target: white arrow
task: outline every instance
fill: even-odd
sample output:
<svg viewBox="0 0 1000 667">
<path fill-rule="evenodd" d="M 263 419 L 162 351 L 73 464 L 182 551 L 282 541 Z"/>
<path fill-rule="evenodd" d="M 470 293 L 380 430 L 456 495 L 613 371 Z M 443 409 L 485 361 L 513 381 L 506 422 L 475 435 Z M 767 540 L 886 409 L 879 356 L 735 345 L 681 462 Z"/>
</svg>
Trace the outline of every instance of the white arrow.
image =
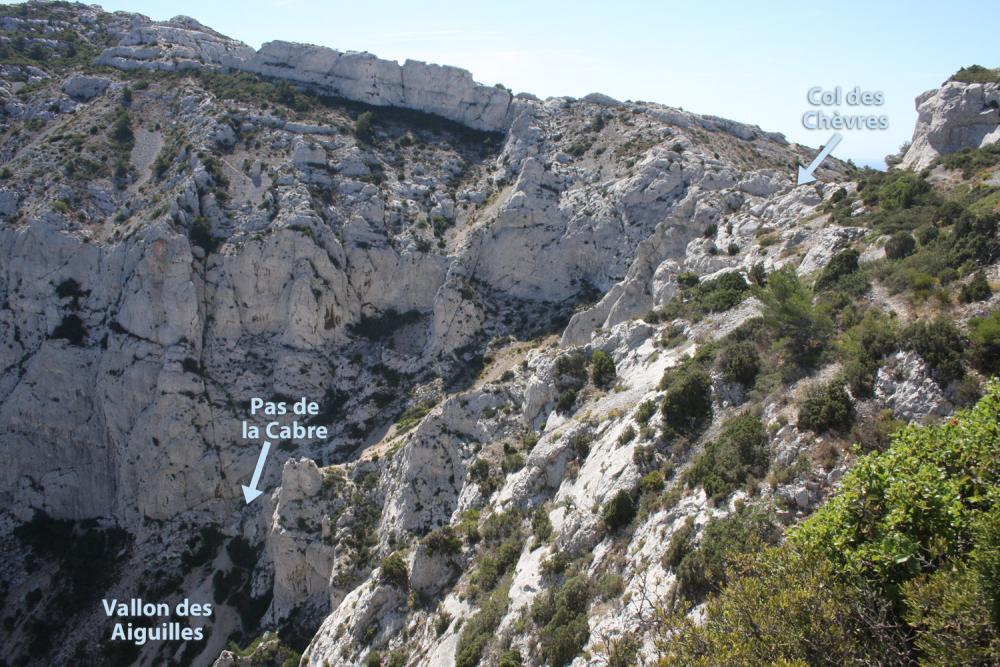
<svg viewBox="0 0 1000 667">
<path fill-rule="evenodd" d="M 838 133 L 834 133 L 830 139 L 819 153 L 805 169 L 800 165 L 798 169 L 797 185 L 801 185 L 816 180 L 813 174 L 815 170 L 840 142 L 843 136 Z"/>
<path fill-rule="evenodd" d="M 242 485 L 241 486 L 247 505 L 264 493 L 257 489 L 265 462 L 270 446 L 269 441 L 264 441 L 256 465 L 253 475 L 251 479 L 250 486 Z"/>
</svg>

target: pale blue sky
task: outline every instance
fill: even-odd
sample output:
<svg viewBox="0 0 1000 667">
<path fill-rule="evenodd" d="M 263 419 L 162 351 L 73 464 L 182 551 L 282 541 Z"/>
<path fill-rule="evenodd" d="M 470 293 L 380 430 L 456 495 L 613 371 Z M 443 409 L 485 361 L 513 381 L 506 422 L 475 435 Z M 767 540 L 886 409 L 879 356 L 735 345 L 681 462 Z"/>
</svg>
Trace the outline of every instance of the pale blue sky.
<svg viewBox="0 0 1000 667">
<path fill-rule="evenodd" d="M 482 83 L 500 83 L 544 97 L 560 95 L 580 96 L 597 90 L 621 99 L 650 100 L 757 124 L 814 147 L 826 141 L 828 132 L 809 132 L 801 127 L 806 91 L 813 85 L 853 87 L 885 91 L 889 131 L 847 131 L 835 155 L 864 164 L 876 163 L 910 137 L 916 116 L 912 99 L 922 91 L 937 86 L 962 65 L 1000 66 L 1000 1 L 784 1 L 760 3 L 743 1 L 659 2 L 532 2 L 462 3 L 434 1 L 386 2 L 371 1 L 245 0 L 241 2 L 176 0 L 115 0 L 102 3 L 106 9 L 136 11 L 160 20 L 185 13 L 221 32 L 256 47 L 272 38 L 306 42 L 347 50 L 364 50 L 399 61 L 409 58 L 465 67 Z"/>
</svg>

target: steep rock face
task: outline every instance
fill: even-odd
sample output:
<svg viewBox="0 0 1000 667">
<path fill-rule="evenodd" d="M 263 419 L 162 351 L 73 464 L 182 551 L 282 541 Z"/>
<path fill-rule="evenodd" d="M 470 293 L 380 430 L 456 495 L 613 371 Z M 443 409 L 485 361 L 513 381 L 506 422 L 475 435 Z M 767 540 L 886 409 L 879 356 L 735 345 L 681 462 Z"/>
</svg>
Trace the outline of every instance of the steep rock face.
<svg viewBox="0 0 1000 667">
<path fill-rule="evenodd" d="M 505 592 L 483 664 L 499 663 L 496 647 L 516 649 L 530 666 L 544 662 L 529 610 L 557 586 L 559 563 L 608 589 L 579 608 L 590 633 L 575 664 L 607 664 L 612 643 L 638 637 L 642 659 L 654 659 L 652 608 L 671 599 L 678 573 L 660 557 L 675 535 L 690 530 L 693 545 L 706 523 L 728 515 L 741 500 L 777 504 L 783 522 L 801 517 L 822 500 L 848 463 L 826 469 L 811 463 L 814 448 L 842 446 L 836 437 L 797 429 L 796 402 L 805 389 L 836 376 L 833 363 L 786 387 L 779 368 L 762 368 L 764 387 L 742 386 L 711 360 L 733 335 L 751 335 L 764 306 L 747 290 L 721 311 L 657 313 L 675 297 L 690 298 L 692 282 L 748 277 L 789 265 L 807 286 L 839 250 L 858 246 L 864 262 L 878 255 L 863 227 L 830 224 L 829 210 L 853 184 L 792 185 L 801 149 L 755 127 L 658 105 L 621 103 L 604 96 L 539 100 L 477 85 L 462 71 L 276 42 L 256 52 L 187 18 L 158 24 L 141 17 L 59 5 L 41 30 L 80 30 L 91 48 L 84 63 L 62 69 L 0 65 L 4 176 L 0 206 L 0 435 L 10 462 L 0 473 L 0 541 L 38 512 L 127 530 L 131 544 L 112 553 L 113 595 L 201 596 L 220 605 L 215 629 L 191 664 L 263 665 L 286 648 L 270 634 L 247 657 L 223 650 L 230 638 L 244 646 L 265 628 L 300 636 L 310 665 L 357 665 L 376 656 L 410 665 L 453 664 L 464 631 L 495 589 Z M 733 416 L 761 412 L 775 476 L 751 499 L 742 488 L 721 502 L 688 485 L 684 471 Z M 238 490 L 253 469 L 260 447 L 237 437 L 250 397 L 308 397 L 321 403 L 327 441 L 275 443 L 260 483 L 264 496 L 246 507 Z M 877 373 L 868 411 L 887 409 L 910 420 L 946 414 L 953 409 L 921 360 L 911 351 L 891 357 Z M 713 416 L 701 434 L 675 440 L 662 426 L 663 377 L 693 362 L 704 364 Z M 1 570 L 14 616 L 30 618 L 29 592 L 58 590 L 49 567 L 29 568 L 21 544 Z M 102 645 L 94 604 L 73 612 L 83 630 L 36 660 L 51 664 L 101 664 L 102 656 L 74 654 L 79 645 Z M 634 531 L 615 531 L 602 514 L 621 493 L 637 500 Z M 27 655 L 31 628 L 21 623 L 0 657 Z M 591 361 L 601 351 L 614 365 L 613 377 L 597 386 Z M 370 134 L 357 131 L 358 108 L 374 113 Z M 170 662 L 153 647 L 141 654 L 144 665 Z M 83 75 L 95 57 L 119 70 Z M 37 24 L 6 18 L 5 29 L 24 30 Z M 124 116 L 133 135 L 110 132 Z M 843 176 L 835 161 L 823 180 Z M 370 104 L 344 106 L 330 95 Z M 986 313 L 996 300 L 966 309 Z"/>
<path fill-rule="evenodd" d="M 224 60 L 224 64 L 233 68 L 310 86 L 323 93 L 378 106 L 396 106 L 431 113 L 479 130 L 499 131 L 506 128 L 512 97 L 508 91 L 476 84 L 469 72 L 455 67 L 435 65 L 409 60 L 400 65 L 393 61 L 382 60 L 369 53 L 341 52 L 329 48 L 278 41 L 265 43 L 252 57 L 244 59 L 242 53 Z"/>
<path fill-rule="evenodd" d="M 1000 141 L 1000 83 L 965 83 L 957 81 L 949 81 L 939 88 L 927 91 L 916 98 L 918 117 L 911 144 L 902 161 L 901 166 L 918 170 L 929 166 L 939 155 L 956 152 L 965 148 L 976 148 Z"/>
<path fill-rule="evenodd" d="M 241 42 L 224 37 L 186 17 L 178 17 L 166 23 L 156 23 L 134 14 L 129 28 L 120 35 L 117 45 L 105 49 L 97 59 L 97 63 L 127 70 L 136 69 L 171 71 L 193 70 L 208 67 L 250 72 L 310 87 L 318 92 L 376 106 L 400 107 L 437 115 L 478 130 L 500 132 L 508 126 L 513 97 L 507 90 L 476 84 L 468 70 L 408 60 L 401 65 L 367 53 L 341 52 L 325 47 L 279 41 L 266 42 L 258 52 Z"/>
</svg>

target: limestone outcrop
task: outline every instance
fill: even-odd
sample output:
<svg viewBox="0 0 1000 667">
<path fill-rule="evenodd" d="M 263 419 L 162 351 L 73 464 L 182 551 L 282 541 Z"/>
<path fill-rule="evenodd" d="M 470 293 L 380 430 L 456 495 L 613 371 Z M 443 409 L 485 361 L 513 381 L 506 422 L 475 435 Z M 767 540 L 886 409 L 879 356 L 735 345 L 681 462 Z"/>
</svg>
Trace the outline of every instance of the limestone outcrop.
<svg viewBox="0 0 1000 667">
<path fill-rule="evenodd" d="M 832 160 L 818 183 L 796 188 L 792 166 L 806 150 L 760 128 L 652 103 L 621 102 L 604 95 L 540 99 L 478 84 L 463 70 L 274 41 L 257 51 L 185 17 L 163 22 L 88 6 L 27 3 L 25 10 L 0 8 L 0 29 L 24 33 L 24 61 L 0 66 L 0 444 L 0 584 L 9 626 L 0 661 L 12 664 L 109 664 L 99 596 L 211 600 L 217 610 L 204 643 L 140 647 L 135 662 L 227 667 L 302 663 L 310 665 L 449 665 L 465 650 L 467 663 L 542 665 L 544 640 L 532 614 L 574 577 L 594 593 L 573 608 L 577 667 L 612 663 L 612 646 L 628 647 L 630 662 L 655 661 L 656 614 L 675 594 L 679 567 L 662 557 L 673 541 L 697 549 L 708 526 L 745 504 L 766 506 L 782 527 L 800 520 L 826 498 L 855 456 L 845 433 L 799 430 L 799 406 L 815 387 L 842 382 L 841 349 L 831 342 L 812 366 L 791 368 L 785 335 L 765 328 L 767 281 L 784 266 L 806 295 L 783 314 L 798 318 L 816 296 L 818 326 L 852 327 L 868 310 L 891 311 L 905 324 L 937 304 L 888 291 L 866 264 L 886 254 L 860 203 L 846 167 Z M 900 344 L 871 368 L 871 392 L 848 397 L 864 425 L 946 418 L 981 377 L 972 369 L 962 385 L 941 386 L 929 361 Z M 240 494 L 262 450 L 240 432 L 250 398 L 316 400 L 326 438 L 274 440 L 252 504 Z M 695 462 L 744 414 L 759 419 L 768 465 L 715 498 L 688 475 Z M 973 87 L 947 87 L 928 107 L 924 146 L 958 146 L 979 136 Z M 858 250 L 866 284 L 835 294 L 808 291 L 845 248 Z M 670 426 L 672 381 L 691 373 L 705 417 L 688 431 Z M 37 535 L 95 549 L 101 568 L 75 578 L 62 576 L 76 562 L 38 546 Z M 960 326 L 997 308 L 997 295 L 949 310 Z M 33 47 L 60 57 L 30 60 Z M 91 583 L 82 593 L 61 579 Z M 996 261 L 984 273 L 996 283 Z"/>
<path fill-rule="evenodd" d="M 966 148 L 978 148 L 988 144 L 1000 142 L 1000 83 L 965 83 L 958 81 L 949 81 L 937 89 L 926 91 L 915 99 L 918 118 L 911 144 L 902 159 L 901 167 L 918 170 L 929 166 L 939 155 L 953 153 Z"/>
</svg>

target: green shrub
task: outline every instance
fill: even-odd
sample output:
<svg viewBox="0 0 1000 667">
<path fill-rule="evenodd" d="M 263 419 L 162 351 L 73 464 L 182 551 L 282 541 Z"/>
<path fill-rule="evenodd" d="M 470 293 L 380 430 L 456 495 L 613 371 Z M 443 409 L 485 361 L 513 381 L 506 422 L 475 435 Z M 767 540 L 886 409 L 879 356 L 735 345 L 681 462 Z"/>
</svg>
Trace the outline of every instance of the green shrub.
<svg viewBox="0 0 1000 667">
<path fill-rule="evenodd" d="M 905 170 L 888 174 L 878 188 L 878 201 L 883 208 L 890 210 L 906 209 L 914 206 L 922 200 L 923 196 L 930 192 L 930 186 L 924 178 L 917 174 Z"/>
<path fill-rule="evenodd" d="M 455 660 L 455 667 L 477 667 L 486 648 L 493 638 L 494 633 L 507 609 L 509 602 L 509 581 L 504 585 L 497 587 L 485 601 L 479 611 L 465 622 L 460 633 L 456 649 Z"/>
<path fill-rule="evenodd" d="M 630 493 L 624 490 L 619 490 L 615 495 L 602 506 L 601 513 L 602 522 L 609 531 L 616 531 L 628 525 L 634 517 L 636 512 L 635 504 Z"/>
<path fill-rule="evenodd" d="M 972 178 L 976 172 L 993 167 L 1000 163 L 1000 144 L 993 143 L 979 148 L 967 148 L 954 153 L 942 155 L 937 158 L 937 162 L 949 169 L 959 169 L 963 171 L 963 176 L 967 179 Z"/>
<path fill-rule="evenodd" d="M 812 665 L 904 665 L 913 663 L 899 661 L 899 653 L 905 650 L 905 639 L 887 616 L 886 605 L 866 590 L 834 580 L 829 563 L 812 559 L 788 549 L 780 552 L 766 550 L 760 555 L 747 557 L 742 576 L 728 582 L 721 594 L 710 596 L 705 607 L 705 622 L 696 624 L 678 611 L 661 626 L 660 667 L 713 667 L 717 665 L 770 665 L 786 667 Z"/>
<path fill-rule="evenodd" d="M 790 369 L 811 368 L 821 360 L 833 330 L 831 319 L 812 304 L 812 292 L 800 281 L 793 268 L 787 266 L 769 274 L 767 288 L 755 288 L 754 292 L 763 305 L 764 326 L 772 332 L 777 349 L 782 352 L 786 366 Z"/>
<path fill-rule="evenodd" d="M 500 581 L 517 563 L 524 544 L 518 536 L 502 541 L 498 547 L 487 552 L 482 555 L 478 564 L 470 576 L 470 583 L 475 587 L 475 591 L 479 594 L 494 590 Z"/>
<path fill-rule="evenodd" d="M 867 288 L 867 281 L 859 270 L 859 253 L 853 249 L 845 249 L 834 255 L 821 272 L 814 284 L 814 291 L 834 291 L 856 295 L 864 292 Z"/>
<path fill-rule="evenodd" d="M 492 513 L 483 521 L 481 530 L 482 536 L 487 542 L 494 543 L 498 543 L 506 539 L 518 536 L 522 520 L 520 512 L 516 508 L 505 511 L 496 511 Z"/>
<path fill-rule="evenodd" d="M 641 425 L 646 424 L 656 411 L 656 406 L 654 402 L 650 400 L 646 400 L 638 406 L 634 416 L 636 421 Z"/>
<path fill-rule="evenodd" d="M 860 457 L 829 501 L 790 534 L 786 542 L 742 561 L 738 571 L 724 566 L 728 582 L 719 595 L 709 599 L 702 623 L 696 625 L 677 613 L 663 626 L 663 665 L 850 664 L 909 665 L 998 664 L 1000 657 L 1000 475 L 996 445 L 1000 442 L 1000 381 L 994 381 L 974 409 L 957 413 L 953 419 L 930 427 L 910 426 L 896 432 L 888 449 Z"/>
<path fill-rule="evenodd" d="M 134 143 L 134 133 L 132 129 L 130 116 L 127 112 L 121 111 L 116 115 L 114 120 L 111 124 L 109 136 L 116 143 L 124 150 L 131 150 Z"/>
<path fill-rule="evenodd" d="M 461 553 L 462 547 L 461 540 L 452 526 L 446 525 L 431 532 L 423 538 L 423 542 L 430 554 L 455 555 Z"/>
<path fill-rule="evenodd" d="M 575 405 L 577 393 L 574 389 L 567 389 L 561 393 L 557 400 L 555 408 L 556 412 L 563 414 L 571 414 Z"/>
<path fill-rule="evenodd" d="M 523 660 L 520 652 L 514 649 L 508 649 L 499 656 L 499 660 L 496 667 L 523 667 Z"/>
<path fill-rule="evenodd" d="M 637 434 L 635 428 L 630 424 L 623 429 L 618 438 L 617 441 L 618 446 L 623 446 L 634 440 Z"/>
<path fill-rule="evenodd" d="M 828 383 L 812 387 L 807 393 L 799 408 L 797 426 L 799 430 L 809 430 L 819 433 L 830 431 L 847 432 L 852 422 L 852 407 L 850 398 L 844 389 L 840 381 L 835 380 Z"/>
<path fill-rule="evenodd" d="M 961 287 L 959 299 L 963 303 L 968 303 L 987 300 L 992 296 L 992 290 L 986 278 L 985 274 L 981 271 L 977 271 L 973 275 L 969 282 L 965 284 Z"/>
<path fill-rule="evenodd" d="M 742 340 L 728 345 L 722 349 L 718 361 L 718 369 L 727 381 L 740 383 L 745 386 L 751 386 L 754 382 L 759 371 L 760 359 L 756 346 L 750 340 Z"/>
<path fill-rule="evenodd" d="M 696 321 L 709 313 L 725 312 L 742 302 L 747 296 L 749 285 L 739 272 L 731 271 L 711 280 L 698 283 L 696 274 L 680 274 L 677 279 L 682 286 L 690 284 L 687 288 L 680 290 L 661 310 L 655 311 L 657 320 L 669 319 L 684 317 Z"/>
<path fill-rule="evenodd" d="M 576 349 L 559 356 L 556 360 L 554 370 L 558 388 L 567 388 L 578 389 L 587 382 L 587 358 L 582 349 Z"/>
<path fill-rule="evenodd" d="M 902 343 L 905 348 L 915 351 L 926 361 L 939 381 L 946 384 L 961 378 L 965 372 L 963 362 L 965 342 L 961 334 L 949 320 L 939 319 L 931 323 L 915 322 L 902 331 Z"/>
<path fill-rule="evenodd" d="M 676 278 L 679 285 L 690 288 L 699 284 L 700 279 L 697 273 L 688 271 L 679 273 Z"/>
<path fill-rule="evenodd" d="M 750 413 L 745 413 L 727 421 L 717 439 L 707 444 L 703 452 L 695 461 L 688 475 L 688 481 L 691 486 L 701 485 L 709 496 L 715 500 L 721 499 L 744 484 L 749 478 L 761 479 L 766 472 L 769 464 L 768 439 L 765 428 L 758 417 Z"/>
<path fill-rule="evenodd" d="M 958 413 L 954 419 L 930 427 L 911 426 L 898 430 L 888 451 L 869 454 L 859 459 L 845 476 L 835 497 L 791 535 L 796 543 L 826 558 L 846 576 L 870 582 L 891 599 L 899 600 L 902 584 L 961 555 L 977 542 L 976 522 L 1000 500 L 1000 469 L 996 450 L 1000 441 L 1000 382 L 994 381 L 983 399 L 972 410 Z"/>
<path fill-rule="evenodd" d="M 401 554 L 397 552 L 389 555 L 381 560 L 379 571 L 379 582 L 402 588 L 408 587 L 408 572 L 406 563 Z"/>
<path fill-rule="evenodd" d="M 711 379 L 706 372 L 695 369 L 682 369 L 665 378 L 666 393 L 660 407 L 664 421 L 668 427 L 680 432 L 687 432 L 695 430 L 706 422 L 712 413 L 711 392 Z"/>
<path fill-rule="evenodd" d="M 860 322 L 847 331 L 840 342 L 840 350 L 845 379 L 854 395 L 867 397 L 872 395 L 876 373 L 884 357 L 898 349 L 899 337 L 895 318 L 876 311 L 868 311 Z"/>
<path fill-rule="evenodd" d="M 661 559 L 662 564 L 665 569 L 676 569 L 685 557 L 692 549 L 692 540 L 694 533 L 694 517 L 688 517 L 685 521 L 671 536 L 663 555 Z"/>
<path fill-rule="evenodd" d="M 677 584 L 676 595 L 691 601 L 702 600 L 706 594 L 719 590 L 730 578 L 736 562 L 741 556 L 758 551 L 764 546 L 777 543 L 782 533 L 775 524 L 773 516 L 767 511 L 756 506 L 744 505 L 729 515 L 709 522 L 704 528 L 701 541 L 696 549 L 679 549 L 683 554 L 676 566 Z M 672 553 L 670 558 L 675 559 L 678 554 Z"/>
<path fill-rule="evenodd" d="M 1000 374 L 1000 311 L 994 311 L 988 315 L 970 320 L 969 325 L 970 354 L 973 365 L 984 374 L 991 375 Z"/>
<path fill-rule="evenodd" d="M 1000 69 L 991 69 L 975 64 L 970 66 L 961 68 L 954 74 L 950 77 L 948 81 L 955 81 L 967 83 L 1000 83 Z"/>
<path fill-rule="evenodd" d="M 567 578 L 558 591 L 550 590 L 536 597 L 531 609 L 531 617 L 539 630 L 542 661 L 548 665 L 567 665 L 581 652 L 589 637 L 589 628 L 587 620 L 587 610 L 594 593 L 593 587 L 586 575 L 579 574 Z"/>
<path fill-rule="evenodd" d="M 885 248 L 886 257 L 895 260 L 901 259 L 908 256 L 914 252 L 916 248 L 916 241 L 910 233 L 903 231 L 899 231 L 892 236 L 886 241 Z"/>
<path fill-rule="evenodd" d="M 611 357 L 601 350 L 595 350 L 591 358 L 591 371 L 593 384 L 598 387 L 605 389 L 612 385 L 616 378 L 616 367 L 614 362 Z"/>
<path fill-rule="evenodd" d="M 205 216 L 198 215 L 192 223 L 188 231 L 188 236 L 192 244 L 201 248 L 207 255 L 216 251 L 220 244 L 220 240 L 214 236 L 210 223 Z"/>
<path fill-rule="evenodd" d="M 538 506 L 532 515 L 531 525 L 534 537 L 540 543 L 545 543 L 552 537 L 553 527 L 548 512 L 544 507 Z"/>
<path fill-rule="evenodd" d="M 371 143 L 375 137 L 373 128 L 374 116 L 373 112 L 369 111 L 359 113 L 355 121 L 354 130 L 354 134 L 357 139 L 364 143 Z"/>
<path fill-rule="evenodd" d="M 590 434 L 585 431 L 581 431 L 573 435 L 570 445 L 571 444 L 575 455 L 578 460 L 582 460 L 586 459 L 590 452 L 591 438 Z"/>
<path fill-rule="evenodd" d="M 648 493 L 656 493 L 663 490 L 665 482 L 664 474 L 659 470 L 653 470 L 643 476 L 640 480 L 640 492 L 645 494 Z"/>
</svg>

